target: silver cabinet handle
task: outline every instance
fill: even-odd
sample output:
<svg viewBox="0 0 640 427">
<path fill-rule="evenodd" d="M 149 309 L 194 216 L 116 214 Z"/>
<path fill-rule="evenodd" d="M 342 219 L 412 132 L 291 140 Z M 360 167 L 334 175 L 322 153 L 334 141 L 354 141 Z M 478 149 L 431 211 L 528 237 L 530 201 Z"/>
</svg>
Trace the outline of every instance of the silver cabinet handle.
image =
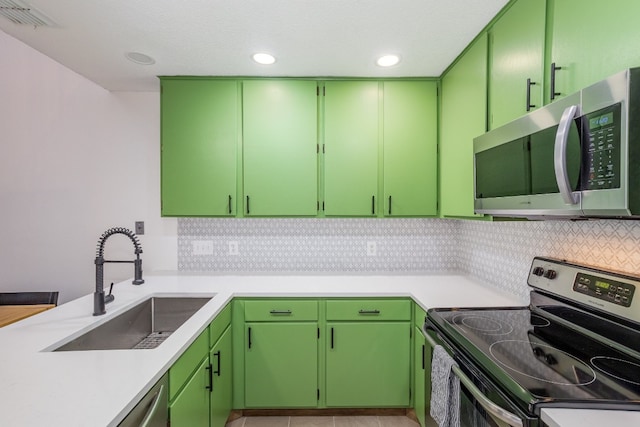
<svg viewBox="0 0 640 427">
<path fill-rule="evenodd" d="M 460 380 L 461 382 L 483 408 L 489 413 L 504 422 L 513 427 L 523 427 L 522 419 L 516 415 L 499 406 L 485 396 L 458 366 L 453 365 L 452 370 Z M 438 345 L 428 333 L 425 327 L 423 325 L 423 333 L 427 342 L 433 347 Z"/>
<path fill-rule="evenodd" d="M 165 387 L 163 383 L 160 388 L 155 397 L 150 407 L 140 425 L 140 427 L 148 427 L 156 413 L 160 404 L 161 399 L 164 393 L 164 389 Z"/>
<path fill-rule="evenodd" d="M 574 205 L 580 203 L 580 197 L 579 193 L 573 193 L 568 176 L 567 165 L 567 151 L 568 139 L 572 122 L 578 112 L 578 105 L 573 105 L 564 109 L 558 128 L 556 135 L 554 149 L 554 165 L 556 180 L 560 193 L 565 203 L 570 205 Z"/>
</svg>

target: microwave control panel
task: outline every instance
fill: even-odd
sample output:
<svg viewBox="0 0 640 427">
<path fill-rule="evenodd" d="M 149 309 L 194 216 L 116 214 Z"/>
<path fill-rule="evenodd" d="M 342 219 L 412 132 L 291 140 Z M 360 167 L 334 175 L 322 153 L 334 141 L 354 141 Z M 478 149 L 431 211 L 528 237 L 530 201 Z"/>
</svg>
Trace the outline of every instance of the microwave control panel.
<svg viewBox="0 0 640 427">
<path fill-rule="evenodd" d="M 625 307 L 630 307 L 635 291 L 635 285 L 594 275 L 582 273 L 578 273 L 575 279 L 573 289 L 574 291 L 588 295 L 592 297 Z"/>
<path fill-rule="evenodd" d="M 586 165 L 583 178 L 583 188 L 587 190 L 594 190 L 616 188 L 620 188 L 620 142 L 621 136 L 620 125 L 621 106 L 619 103 L 587 115 L 583 117 L 583 126 L 587 143 L 584 154 L 586 158 Z"/>
</svg>

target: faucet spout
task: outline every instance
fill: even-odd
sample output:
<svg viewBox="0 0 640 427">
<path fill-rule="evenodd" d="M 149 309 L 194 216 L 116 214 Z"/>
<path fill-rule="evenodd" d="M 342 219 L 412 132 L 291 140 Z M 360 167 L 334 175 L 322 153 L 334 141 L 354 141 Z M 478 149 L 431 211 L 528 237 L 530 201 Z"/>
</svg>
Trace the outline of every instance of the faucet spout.
<svg viewBox="0 0 640 427">
<path fill-rule="evenodd" d="M 106 313 L 105 305 L 116 298 L 110 293 L 105 296 L 104 287 L 104 263 L 134 263 L 134 279 L 131 284 L 138 285 L 144 283 L 142 276 L 142 261 L 139 255 L 143 252 L 137 237 L 131 230 L 120 227 L 116 227 L 106 230 L 99 239 L 95 261 L 96 269 L 96 286 L 94 294 L 94 316 L 102 315 Z M 107 239 L 114 234 L 122 234 L 130 238 L 134 246 L 134 253 L 137 259 L 130 261 L 104 260 L 104 247 Z"/>
</svg>

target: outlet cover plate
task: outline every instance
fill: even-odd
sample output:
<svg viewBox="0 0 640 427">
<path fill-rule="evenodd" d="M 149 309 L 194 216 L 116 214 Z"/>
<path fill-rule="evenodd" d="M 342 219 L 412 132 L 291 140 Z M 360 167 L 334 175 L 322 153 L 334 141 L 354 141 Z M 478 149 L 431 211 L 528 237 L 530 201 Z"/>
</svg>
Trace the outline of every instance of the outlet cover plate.
<svg viewBox="0 0 640 427">
<path fill-rule="evenodd" d="M 234 256 L 239 255 L 239 246 L 237 241 L 230 241 L 228 242 L 229 250 L 229 255 L 230 255 Z"/>
<path fill-rule="evenodd" d="M 377 243 L 374 241 L 368 241 L 366 245 L 366 250 L 367 256 L 377 256 Z"/>
</svg>

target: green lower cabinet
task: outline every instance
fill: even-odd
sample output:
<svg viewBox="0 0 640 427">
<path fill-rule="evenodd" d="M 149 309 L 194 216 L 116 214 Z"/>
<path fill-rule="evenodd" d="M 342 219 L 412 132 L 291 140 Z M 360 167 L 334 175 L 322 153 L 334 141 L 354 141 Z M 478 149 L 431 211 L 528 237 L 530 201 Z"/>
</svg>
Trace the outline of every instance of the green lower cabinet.
<svg viewBox="0 0 640 427">
<path fill-rule="evenodd" d="M 408 407 L 410 402 L 411 342 L 409 322 L 328 322 L 326 336 L 326 406 L 331 407 L 379 407 Z"/>
<path fill-rule="evenodd" d="M 283 408 L 316 407 L 318 403 L 318 322 L 285 322 L 259 323 L 245 323 L 245 408 Z"/>
<path fill-rule="evenodd" d="M 208 356 L 201 363 L 193 375 L 178 395 L 169 405 L 170 423 L 171 427 L 209 427 L 209 416 L 210 392 L 208 388 L 209 384 L 209 374 L 208 369 L 210 369 Z"/>
<path fill-rule="evenodd" d="M 212 366 L 212 390 L 210 396 L 210 427 L 224 427 L 232 407 L 233 388 L 232 375 L 232 340 L 231 327 L 229 326 L 211 350 L 209 355 L 209 359 Z"/>
</svg>

